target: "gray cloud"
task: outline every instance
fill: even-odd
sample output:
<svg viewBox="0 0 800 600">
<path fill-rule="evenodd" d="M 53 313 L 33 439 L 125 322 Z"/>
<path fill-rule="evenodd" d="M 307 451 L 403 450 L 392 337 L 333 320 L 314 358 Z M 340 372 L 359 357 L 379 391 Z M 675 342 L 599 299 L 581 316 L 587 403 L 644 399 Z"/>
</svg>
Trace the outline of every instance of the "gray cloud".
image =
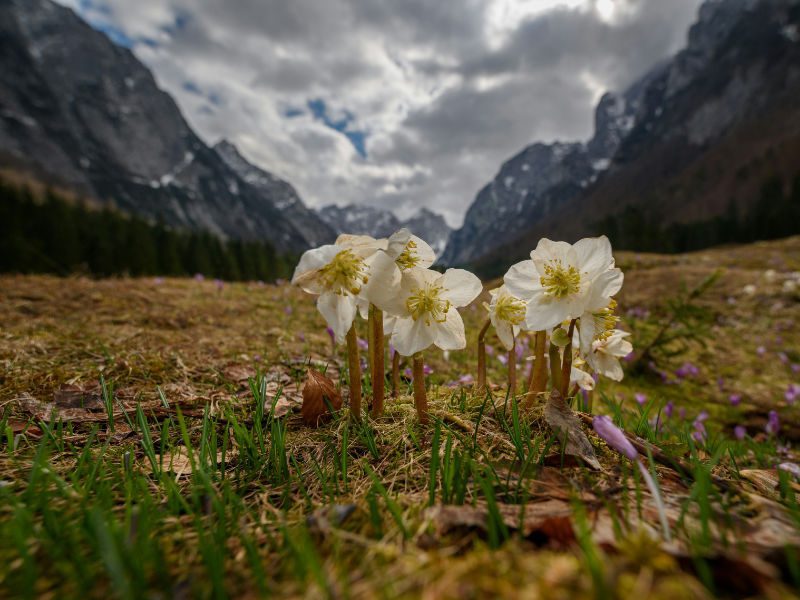
<svg viewBox="0 0 800 600">
<path fill-rule="evenodd" d="M 386 206 L 406 216 L 420 206 L 433 207 L 457 225 L 480 187 L 492 177 L 504 160 L 536 140 L 583 139 L 591 134 L 593 104 L 605 89 L 622 89 L 656 62 L 680 48 L 700 0 L 615 0 L 612 18 L 600 10 L 599 0 L 325 0 L 203 0 L 90 0 L 59 0 L 73 6 L 96 25 L 111 24 L 134 39 L 149 38 L 158 43 L 135 45 L 134 52 L 153 69 L 159 83 L 175 97 L 189 121 L 210 144 L 223 137 L 233 140 L 252 161 L 292 181 L 309 204 L 360 202 Z M 365 133 L 367 156 L 362 159 L 348 139 L 305 110 L 310 99 L 323 99 L 331 116 L 353 114 L 349 128 Z M 287 119 L 288 108 L 304 110 Z"/>
</svg>

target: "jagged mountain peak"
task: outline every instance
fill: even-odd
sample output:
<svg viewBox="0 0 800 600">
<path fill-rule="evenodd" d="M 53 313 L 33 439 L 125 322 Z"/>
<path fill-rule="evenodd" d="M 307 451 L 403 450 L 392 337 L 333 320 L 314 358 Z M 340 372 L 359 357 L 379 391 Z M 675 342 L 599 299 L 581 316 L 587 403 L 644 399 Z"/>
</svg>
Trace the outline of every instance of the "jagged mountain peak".
<svg viewBox="0 0 800 600">
<path fill-rule="evenodd" d="M 127 49 L 117 46 L 104 34 L 95 30 L 68 8 L 47 0 L 7 0 L 0 2 L 0 163 L 131 213 L 175 227 L 209 231 L 223 238 L 269 241 L 281 252 L 299 252 L 311 244 L 276 204 L 281 200 L 247 182 L 192 130 L 172 98 L 157 85 L 150 71 Z"/>
<path fill-rule="evenodd" d="M 318 214 L 306 206 L 295 189 L 291 184 L 277 176 L 249 162 L 229 140 L 223 139 L 214 146 L 214 150 L 231 169 L 236 172 L 238 176 L 265 196 L 269 197 L 275 206 L 282 214 L 301 234 L 309 246 L 317 246 L 332 242 L 335 238 L 336 234 L 332 228 L 320 218 Z"/>
<path fill-rule="evenodd" d="M 430 244 L 437 256 L 441 256 L 451 231 L 443 216 L 425 207 L 421 207 L 409 218 L 404 220 L 400 219 L 391 211 L 378 207 L 360 204 L 351 204 L 343 206 L 329 205 L 319 209 L 319 215 L 338 233 L 365 234 L 378 238 L 387 237 L 399 229 L 405 227 Z"/>
<path fill-rule="evenodd" d="M 691 27 L 686 48 L 671 59 L 660 62 L 622 92 L 607 92 L 600 99 L 595 110 L 595 130 L 592 137 L 584 143 L 576 142 L 533 143 L 504 163 L 493 180 L 480 190 L 467 212 L 462 227 L 452 233 L 441 261 L 447 265 L 468 264 L 504 245 L 549 215 L 560 206 L 584 194 L 610 171 L 615 170 L 619 153 L 631 136 L 654 135 L 650 130 L 643 133 L 641 123 L 659 115 L 662 108 L 653 104 L 677 95 L 695 80 L 713 58 L 715 49 L 729 34 L 746 10 L 750 10 L 759 0 L 709 0 L 700 7 L 698 21 Z"/>
</svg>

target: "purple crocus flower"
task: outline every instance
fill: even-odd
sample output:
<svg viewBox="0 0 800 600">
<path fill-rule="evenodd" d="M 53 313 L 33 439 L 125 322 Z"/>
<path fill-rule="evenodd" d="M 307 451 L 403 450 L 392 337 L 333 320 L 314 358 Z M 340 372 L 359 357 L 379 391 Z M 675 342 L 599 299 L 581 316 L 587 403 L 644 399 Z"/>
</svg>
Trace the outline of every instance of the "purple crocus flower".
<svg viewBox="0 0 800 600">
<path fill-rule="evenodd" d="M 490 345 L 486 345 L 485 349 L 487 355 L 492 356 L 494 355 L 494 347 Z"/>
<path fill-rule="evenodd" d="M 789 364 L 789 359 L 786 353 L 784 352 L 778 352 L 778 354 L 777 355 L 781 363 L 785 364 Z"/>
<path fill-rule="evenodd" d="M 800 478 L 800 467 L 796 463 L 788 462 L 779 463 L 776 469 L 784 471 L 789 473 L 796 478 Z"/>
<path fill-rule="evenodd" d="M 800 373 L 800 364 L 796 363 L 793 363 L 790 368 L 793 373 Z"/>
<path fill-rule="evenodd" d="M 404 369 L 404 374 L 407 378 L 411 379 L 413 374 L 410 367 L 408 367 Z"/>
<path fill-rule="evenodd" d="M 638 452 L 621 430 L 617 427 L 609 417 L 604 415 L 599 415 L 594 417 L 593 422 L 593 428 L 602 439 L 611 447 L 621 454 L 631 460 L 636 460 L 638 457 Z"/>
<path fill-rule="evenodd" d="M 205 278 L 203 274 L 201 273 L 196 273 L 194 276 L 194 280 L 198 282 L 200 282 L 204 281 Z"/>
<path fill-rule="evenodd" d="M 672 417 L 674 410 L 674 402 L 670 401 L 664 406 L 664 408 L 662 412 L 664 416 L 668 419 Z"/>
<path fill-rule="evenodd" d="M 741 425 L 737 425 L 734 429 L 734 436 L 735 436 L 737 440 L 742 440 L 746 437 L 747 433 L 747 431 L 745 427 Z"/>
<path fill-rule="evenodd" d="M 636 352 L 632 351 L 626 355 L 621 359 L 626 362 L 631 362 L 635 357 L 635 353 Z"/>
<path fill-rule="evenodd" d="M 302 333 L 298 333 L 297 337 L 299 341 L 304 343 L 306 340 L 304 333 L 300 332 Z"/>
<path fill-rule="evenodd" d="M 214 285 L 215 285 L 218 291 L 220 291 L 222 290 L 224 286 L 224 282 L 220 279 L 215 279 L 214 281 Z"/>
<path fill-rule="evenodd" d="M 426 377 L 434 372 L 432 368 L 426 362 L 423 366 L 423 373 Z"/>
<path fill-rule="evenodd" d="M 793 383 L 788 386 L 784 396 L 788 404 L 794 404 L 800 394 L 800 385 Z"/>
<path fill-rule="evenodd" d="M 709 418 L 709 414 L 707 411 L 703 410 L 697 416 L 694 422 L 698 422 L 703 423 Z"/>
<path fill-rule="evenodd" d="M 742 398 L 741 394 L 736 393 L 729 395 L 729 401 L 732 406 L 736 406 L 740 405 Z"/>
<path fill-rule="evenodd" d="M 288 305 L 284 307 L 284 313 L 288 316 L 292 315 L 293 311 L 293 308 L 289 305 Z"/>
<path fill-rule="evenodd" d="M 682 365 L 676 370 L 675 375 L 680 379 L 684 379 L 690 377 L 695 377 L 699 375 L 699 370 L 697 366 L 690 362 L 686 362 Z"/>
<path fill-rule="evenodd" d="M 778 413 L 774 410 L 770 410 L 768 414 L 768 421 L 765 427 L 765 431 L 770 435 L 775 435 L 779 432 L 780 426 L 780 422 Z"/>
<path fill-rule="evenodd" d="M 357 338 L 357 345 L 359 349 L 363 350 L 367 350 L 369 347 L 369 345 L 367 341 L 361 338 Z"/>
<path fill-rule="evenodd" d="M 470 385 L 470 384 L 474 383 L 474 377 L 470 374 L 466 374 L 461 376 L 460 376 L 457 382 L 462 385 Z"/>
<path fill-rule="evenodd" d="M 687 411 L 685 407 L 681 407 L 680 409 L 679 407 L 678 415 L 681 420 L 686 419 L 687 413 Z"/>
<path fill-rule="evenodd" d="M 505 354 L 501 354 L 497 356 L 499 361 L 500 362 L 504 365 L 506 365 L 508 363 L 508 359 L 506 355 Z"/>
<path fill-rule="evenodd" d="M 643 405 L 646 403 L 648 398 L 646 394 L 638 392 L 637 391 L 634 395 L 636 401 L 639 405 Z"/>
<path fill-rule="evenodd" d="M 763 357 L 766 353 L 767 352 L 766 348 L 762 345 L 756 348 L 756 353 L 757 353 L 759 357 Z"/>
<path fill-rule="evenodd" d="M 717 383 L 719 391 L 723 391 L 725 387 L 725 381 L 723 377 L 719 376 L 717 379 Z"/>
<path fill-rule="evenodd" d="M 156 277 L 155 279 L 154 277 L 153 283 L 156 285 L 160 285 L 164 283 L 164 278 L 162 277 Z"/>
</svg>

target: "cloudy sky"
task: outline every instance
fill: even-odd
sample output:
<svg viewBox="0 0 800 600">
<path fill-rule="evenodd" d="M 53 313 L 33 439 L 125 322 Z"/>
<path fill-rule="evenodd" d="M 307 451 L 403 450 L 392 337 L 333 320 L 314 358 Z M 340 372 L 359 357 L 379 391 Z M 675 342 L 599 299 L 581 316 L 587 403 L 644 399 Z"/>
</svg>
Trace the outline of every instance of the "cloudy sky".
<svg viewBox="0 0 800 600">
<path fill-rule="evenodd" d="M 494 175 L 503 161 L 534 141 L 587 139 L 592 130 L 592 107 L 604 90 L 621 89 L 656 62 L 682 47 L 700 0 L 136 0 L 61 0 L 117 41 L 128 46 L 153 70 L 160 85 L 174 96 L 190 123 L 209 144 L 228 137 L 249 160 L 293 182 L 309 205 L 368 203 L 390 208 L 404 217 L 424 205 L 444 214 L 451 225 L 458 225 L 477 191 Z"/>
</svg>

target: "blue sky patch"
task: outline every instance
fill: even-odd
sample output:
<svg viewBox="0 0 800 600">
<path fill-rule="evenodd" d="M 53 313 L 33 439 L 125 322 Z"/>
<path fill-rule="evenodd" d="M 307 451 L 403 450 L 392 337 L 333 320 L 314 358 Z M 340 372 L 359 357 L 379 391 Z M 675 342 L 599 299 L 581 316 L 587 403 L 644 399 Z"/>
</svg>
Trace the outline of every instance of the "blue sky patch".
<svg viewBox="0 0 800 600">
<path fill-rule="evenodd" d="M 367 132 L 355 129 L 350 129 L 350 126 L 354 120 L 354 115 L 348 111 L 344 111 L 344 116 L 337 120 L 333 120 L 329 114 L 325 101 L 319 98 L 307 100 L 307 105 L 314 118 L 322 122 L 328 127 L 345 135 L 353 146 L 356 151 L 362 158 L 366 158 L 365 140 L 367 136 Z"/>
</svg>

